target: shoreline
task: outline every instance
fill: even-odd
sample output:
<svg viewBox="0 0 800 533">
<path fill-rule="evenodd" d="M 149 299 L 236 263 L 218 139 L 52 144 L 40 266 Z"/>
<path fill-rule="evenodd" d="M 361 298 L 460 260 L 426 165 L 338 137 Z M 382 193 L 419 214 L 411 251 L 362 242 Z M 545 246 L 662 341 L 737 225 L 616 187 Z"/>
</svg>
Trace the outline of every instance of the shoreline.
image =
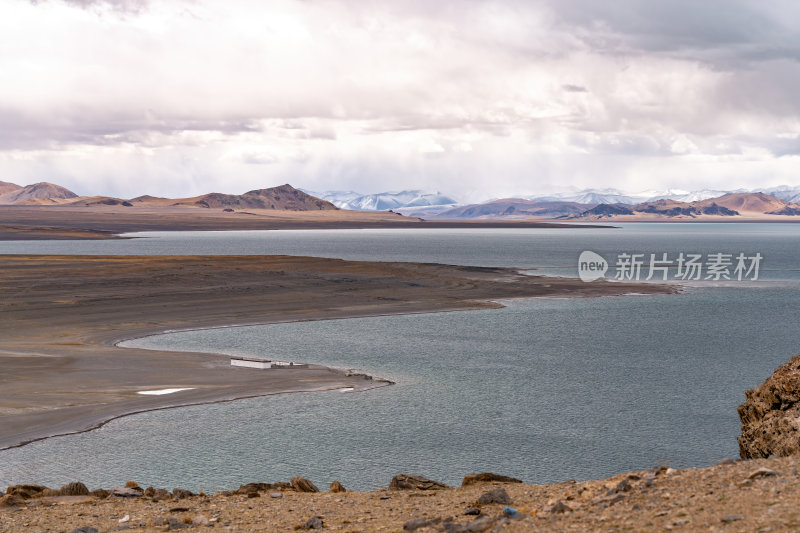
<svg viewBox="0 0 800 533">
<path fill-rule="evenodd" d="M 0 310 L 0 359 L 7 379 L 0 383 L 0 448 L 9 448 L 52 436 L 81 432 L 114 418 L 151 410 L 269 395 L 282 392 L 325 390 L 363 386 L 363 378 L 349 377 L 333 369 L 317 365 L 307 369 L 258 370 L 231 368 L 228 355 L 139 349 L 115 346 L 124 341 L 169 331 L 317 320 L 493 308 L 503 306 L 493 300 L 515 297 L 557 296 L 586 297 L 646 292 L 672 295 L 677 287 L 628 283 L 584 283 L 575 279 L 521 275 L 512 269 L 463 267 L 451 265 L 365 262 L 290 256 L 34 256 L 0 255 L 0 268 L 5 273 Z M 188 389 L 174 394 L 143 397 L 137 391 L 170 388 Z"/>
</svg>

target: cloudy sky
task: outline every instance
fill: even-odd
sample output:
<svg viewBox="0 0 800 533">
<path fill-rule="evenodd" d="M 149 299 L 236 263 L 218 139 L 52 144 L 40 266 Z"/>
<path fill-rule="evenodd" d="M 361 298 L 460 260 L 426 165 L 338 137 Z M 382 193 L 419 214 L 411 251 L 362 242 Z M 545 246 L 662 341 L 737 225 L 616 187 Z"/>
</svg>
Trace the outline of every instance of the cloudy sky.
<svg viewBox="0 0 800 533">
<path fill-rule="evenodd" d="M 83 194 L 179 196 L 212 191 L 235 193 L 285 183 L 314 190 L 349 189 L 365 192 L 419 188 L 450 193 L 465 200 L 586 187 L 614 187 L 629 191 L 653 189 L 747 188 L 800 183 L 800 4 L 793 0 L 615 0 L 609 3 L 592 0 L 269 0 L 4 0 L 0 5 L 0 179 L 23 184 L 51 180 Z"/>
</svg>

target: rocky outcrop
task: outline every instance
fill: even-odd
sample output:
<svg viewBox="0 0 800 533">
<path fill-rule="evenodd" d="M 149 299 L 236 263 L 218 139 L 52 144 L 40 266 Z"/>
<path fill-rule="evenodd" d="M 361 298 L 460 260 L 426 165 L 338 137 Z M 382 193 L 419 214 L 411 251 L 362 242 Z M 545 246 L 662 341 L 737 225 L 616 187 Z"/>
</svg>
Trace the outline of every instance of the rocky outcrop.
<svg viewBox="0 0 800 533">
<path fill-rule="evenodd" d="M 738 438 L 740 454 L 743 459 L 760 458 L 779 456 L 800 455 L 800 355 L 796 355 L 787 363 L 781 366 L 760 387 L 746 391 L 746 401 L 737 408 L 742 424 L 742 435 Z"/>
<path fill-rule="evenodd" d="M 344 486 L 337 480 L 336 480 L 331 483 L 329 488 L 329 492 L 334 493 L 341 493 L 346 492 L 346 490 Z"/>
<path fill-rule="evenodd" d="M 89 495 L 90 493 L 87 487 L 83 483 L 79 482 L 73 482 L 68 484 L 61 487 L 59 491 L 59 495 L 64 496 L 82 496 Z"/>
<path fill-rule="evenodd" d="M 298 476 L 290 480 L 291 484 L 295 491 L 300 492 L 319 492 L 319 490 L 311 481 L 306 478 Z"/>
<path fill-rule="evenodd" d="M 474 473 L 472 474 L 467 474 L 463 479 L 461 486 L 464 487 L 475 484 L 480 483 L 500 482 L 501 483 L 522 483 L 522 481 L 516 478 L 492 473 Z"/>
<path fill-rule="evenodd" d="M 389 487 L 390 490 L 441 490 L 451 488 L 446 485 L 420 476 L 408 474 L 398 474 L 391 481 Z"/>
</svg>

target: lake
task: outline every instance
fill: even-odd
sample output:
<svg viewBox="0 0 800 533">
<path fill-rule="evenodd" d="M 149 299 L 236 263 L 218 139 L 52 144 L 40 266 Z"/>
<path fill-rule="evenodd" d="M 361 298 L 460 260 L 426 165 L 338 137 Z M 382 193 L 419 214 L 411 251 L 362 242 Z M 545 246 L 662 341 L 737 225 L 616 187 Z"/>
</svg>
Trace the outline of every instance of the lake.
<svg viewBox="0 0 800 533">
<path fill-rule="evenodd" d="M 249 254 L 292 254 L 367 260 L 417 261 L 533 269 L 552 275 L 576 275 L 578 253 L 591 249 L 612 262 L 619 253 L 759 253 L 764 257 L 758 281 L 689 282 L 683 294 L 582 299 L 533 299 L 509 301 L 504 309 L 279 324 L 172 333 L 128 342 L 130 346 L 285 358 L 360 370 L 396 381 L 397 385 L 363 393 L 331 392 L 287 395 L 140 414 L 120 419 L 90 433 L 51 439 L 0 453 L 0 485 L 33 481 L 56 486 L 78 478 L 91 486 L 113 486 L 132 478 L 145 485 L 213 491 L 252 481 L 278 481 L 302 474 L 322 486 L 337 478 L 348 488 L 366 490 L 386 486 L 393 475 L 408 471 L 456 485 L 468 472 L 495 471 L 535 483 L 596 478 L 661 464 L 677 467 L 701 466 L 738 455 L 736 439 L 740 428 L 736 410 L 747 390 L 800 350 L 797 319 L 800 303 L 800 228 L 792 224 L 619 224 L 619 229 L 335 230 L 139 234 L 133 240 L 0 242 L 0 253 Z"/>
</svg>

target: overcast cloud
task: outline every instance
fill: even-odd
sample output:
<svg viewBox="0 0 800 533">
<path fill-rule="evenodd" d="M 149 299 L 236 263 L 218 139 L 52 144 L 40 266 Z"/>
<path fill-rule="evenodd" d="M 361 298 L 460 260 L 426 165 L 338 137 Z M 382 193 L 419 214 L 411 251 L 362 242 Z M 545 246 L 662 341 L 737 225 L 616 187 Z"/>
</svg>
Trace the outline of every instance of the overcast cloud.
<svg viewBox="0 0 800 533">
<path fill-rule="evenodd" d="M 467 200 L 550 191 L 567 187 L 615 187 L 631 191 L 650 189 L 749 188 L 783 184 L 800 185 L 800 100 L 795 96 L 800 82 L 800 5 L 792 1 L 703 0 L 597 2 L 592 0 L 425 1 L 179 0 L 10 0 L 0 5 L 0 179 L 24 184 L 43 180 L 61 183 L 81 194 L 140 195 L 186 195 L 210 191 L 237 192 L 285 183 L 316 190 L 343 189 L 371 192 L 409 188 L 437 189 Z"/>
</svg>

